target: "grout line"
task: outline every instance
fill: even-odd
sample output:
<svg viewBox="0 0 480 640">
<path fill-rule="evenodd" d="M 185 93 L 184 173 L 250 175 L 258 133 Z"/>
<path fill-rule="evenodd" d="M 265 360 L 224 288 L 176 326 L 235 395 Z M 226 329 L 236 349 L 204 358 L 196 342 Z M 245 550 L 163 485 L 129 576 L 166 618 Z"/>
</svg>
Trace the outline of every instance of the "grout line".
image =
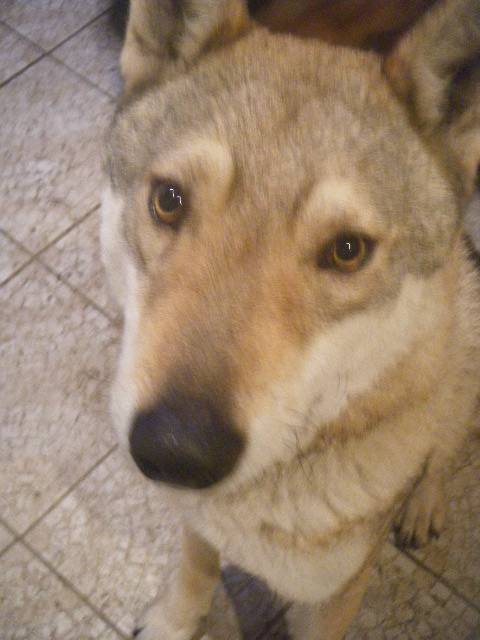
<svg viewBox="0 0 480 640">
<path fill-rule="evenodd" d="M 0 517 L 0 524 L 4 526 L 9 532 L 12 535 L 16 538 L 19 538 L 20 536 L 19 532 L 13 527 L 2 517 Z"/>
<path fill-rule="evenodd" d="M 30 252 L 34 258 L 38 258 L 45 252 L 71 232 L 74 229 L 79 226 L 85 221 L 96 211 L 100 208 L 100 204 L 97 204 L 83 214 L 76 220 L 51 240 L 47 242 L 47 244 L 37 251 L 33 252 Z M 28 249 L 25 250 L 29 251 Z"/>
<path fill-rule="evenodd" d="M 12 535 L 12 539 L 4 548 L 0 550 L 0 558 L 12 547 L 16 544 L 20 537 L 18 532 L 6 521 L 0 516 L 0 524 Z"/>
<path fill-rule="evenodd" d="M 28 255 L 28 259 L 19 267 L 16 269 L 0 283 L 0 288 L 7 284 L 28 266 L 32 264 L 42 253 L 50 248 L 57 242 L 64 238 L 68 233 L 87 219 L 94 211 L 98 209 L 100 205 L 97 204 L 70 225 L 63 231 L 52 239 L 41 249 L 37 251 L 32 251 L 3 228 L 0 228 L 0 233 L 17 247 Z M 44 267 L 42 260 L 38 260 Z"/>
<path fill-rule="evenodd" d="M 30 68 L 42 60 L 47 57 L 47 52 L 42 52 L 44 53 L 40 53 L 39 57 L 27 64 L 22 68 L 7 78 L 7 79 L 0 83 L 0 90 L 6 86 L 11 82 Z M 21 35 L 17 31 L 17 35 Z"/>
<path fill-rule="evenodd" d="M 93 82 L 88 77 L 83 76 L 56 57 L 52 55 L 56 50 L 90 26 L 96 21 L 103 17 L 112 11 L 113 7 L 111 5 L 102 12 L 91 19 L 51 48 L 47 49 L 27 36 L 21 33 L 16 27 L 11 25 L 7 22 L 2 21 L 2 23 L 16 33 L 20 37 L 26 40 L 41 52 L 38 58 L 29 63 L 0 84 L 0 90 L 7 85 L 34 65 L 44 59 L 48 57 L 64 67 L 91 86 L 99 91 L 110 100 L 114 101 L 117 99 Z"/>
<path fill-rule="evenodd" d="M 41 258 L 39 257 L 34 259 L 46 270 L 66 286 L 73 292 L 83 299 L 83 301 L 92 307 L 106 319 L 109 323 L 115 327 L 121 326 L 119 322 L 104 309 L 88 296 L 81 290 L 75 286 L 67 279 L 56 271 Z"/>
<path fill-rule="evenodd" d="M 71 72 L 83 81 L 87 82 L 91 87 L 97 89 L 107 98 L 115 104 L 118 100 L 118 96 L 104 89 L 98 84 L 93 81 L 87 76 L 72 67 L 62 59 L 56 56 L 55 55 L 56 50 L 68 41 L 67 40 L 48 51 L 48 55 L 56 62 L 60 64 Z M 109 13 L 113 13 L 113 7 L 111 7 L 88 23 L 84 28 L 88 27 L 101 19 Z M 75 34 L 78 35 L 83 28 Z"/>
<path fill-rule="evenodd" d="M 24 540 L 19 541 L 26 547 L 35 558 L 39 561 L 66 587 L 71 591 L 99 618 L 110 628 L 122 638 L 128 640 L 129 637 L 122 631 L 104 614 L 102 610 L 97 607 L 60 572 L 40 553 L 37 552 L 29 543 Z"/>
<path fill-rule="evenodd" d="M 2 549 L 0 551 L 0 559 L 14 546 L 16 545 L 19 540 L 18 538 L 14 538 Z"/>
<path fill-rule="evenodd" d="M 45 55 L 50 54 L 88 27 L 97 20 L 113 10 L 113 8 L 111 4 L 110 6 L 89 20 L 59 42 L 48 49 L 36 42 L 29 37 L 20 32 L 17 27 L 4 20 L 1 22 L 4 24 L 16 33 L 20 37 L 22 37 L 41 50 Z"/>
<path fill-rule="evenodd" d="M 25 268 L 35 262 L 39 264 L 46 270 L 91 306 L 104 317 L 117 329 L 121 324 L 116 317 L 112 315 L 88 296 L 80 289 L 75 286 L 67 279 L 42 259 L 42 255 L 55 244 L 60 241 L 72 231 L 81 224 L 101 206 L 97 204 L 50 241 L 40 250 L 33 252 L 18 241 L 9 233 L 2 228 L 0 231 L 4 236 L 30 256 L 28 260 L 11 274 L 2 282 L 0 282 L 0 287 L 7 284 Z"/>
<path fill-rule="evenodd" d="M 111 94 L 95 83 L 86 76 L 82 74 L 78 71 L 71 67 L 62 60 L 54 56 L 50 56 L 49 53 L 47 57 L 66 69 L 75 76 L 83 82 L 87 84 L 92 88 L 98 91 L 111 102 L 114 103 L 117 101 L 117 97 Z"/>
<path fill-rule="evenodd" d="M 471 600 L 465 594 L 461 593 L 457 587 L 451 583 L 437 572 L 431 568 L 422 560 L 418 558 L 410 551 L 402 551 L 402 553 L 421 568 L 432 575 L 446 586 L 453 594 L 459 598 L 466 604 L 480 613 L 480 605 Z"/>
<path fill-rule="evenodd" d="M 85 29 L 92 25 L 96 21 L 98 20 L 112 11 L 112 4 L 109 7 L 80 27 L 51 48 L 49 49 L 44 49 L 41 47 L 46 53 L 51 54 L 59 48 L 77 35 Z"/>
<path fill-rule="evenodd" d="M 19 241 L 9 232 L 3 228 L 0 228 L 1 233 L 19 248 L 26 252 L 32 259 L 36 258 L 66 236 L 71 231 L 82 223 L 92 214 L 99 209 L 100 204 L 98 203 L 88 210 L 56 236 L 47 242 L 47 244 L 37 251 L 33 251 Z"/>
<path fill-rule="evenodd" d="M 53 574 L 87 606 L 110 628 L 122 638 L 128 640 L 129 636 L 125 635 L 115 624 L 80 591 L 64 576 L 39 552 L 25 539 L 28 534 L 90 475 L 97 468 L 119 447 L 116 443 L 102 456 L 63 493 L 55 500 L 45 512 L 33 522 L 20 534 L 16 533 L 13 528 L 1 519 L 0 521 L 16 538 L 0 553 L 0 557 L 15 544 L 19 543 L 23 545 Z"/>
<path fill-rule="evenodd" d="M 16 269 L 8 276 L 2 281 L 0 283 L 0 287 L 2 287 L 7 284 L 13 279 L 25 268 L 34 262 L 34 258 L 35 257 L 31 256 L 26 259 L 26 260 L 21 266 Z"/>
<path fill-rule="evenodd" d="M 38 517 L 21 533 L 9 524 L 4 518 L 0 517 L 0 523 L 13 536 L 13 540 L 7 544 L 5 548 L 0 551 L 0 558 L 13 546 L 18 542 L 26 543 L 24 538 L 50 513 L 71 493 L 101 464 L 118 448 L 118 444 L 115 444 L 77 479 L 72 484 L 69 488 L 53 501 L 51 505 Z"/>
<path fill-rule="evenodd" d="M 85 302 L 91 306 L 109 321 L 114 327 L 118 327 L 119 323 L 116 318 L 109 313 L 88 296 L 70 282 L 42 259 L 42 255 L 58 242 L 67 236 L 70 232 L 81 224 L 101 206 L 97 204 L 69 226 L 51 240 L 43 247 L 39 251 L 33 252 L 17 240 L 4 229 L 0 229 L 0 233 L 30 256 L 27 261 L 7 277 L 4 281 L 0 282 L 0 287 L 7 284 L 28 266 L 37 261 L 42 267 L 71 290 L 82 298 Z"/>
<path fill-rule="evenodd" d="M 118 448 L 118 444 L 115 444 L 104 454 L 90 467 L 78 478 L 72 483 L 68 489 L 61 494 L 58 498 L 53 501 L 51 505 L 18 536 L 18 541 L 24 541 L 24 538 L 49 514 L 69 495 L 94 471 Z"/>
</svg>

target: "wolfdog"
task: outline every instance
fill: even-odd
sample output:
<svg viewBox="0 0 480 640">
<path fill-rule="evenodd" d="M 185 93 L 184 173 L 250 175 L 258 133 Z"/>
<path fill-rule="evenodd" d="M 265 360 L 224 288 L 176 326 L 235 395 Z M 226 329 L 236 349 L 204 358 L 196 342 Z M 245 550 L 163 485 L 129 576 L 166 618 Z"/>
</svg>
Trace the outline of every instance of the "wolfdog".
<svg viewBox="0 0 480 640">
<path fill-rule="evenodd" d="M 109 135 L 106 164 L 109 181 L 103 197 L 102 243 L 113 290 L 124 312 L 124 335 L 111 403 L 115 424 L 139 469 L 175 503 L 185 522 L 181 565 L 169 596 L 150 607 L 134 633 L 142 640 L 189 640 L 208 611 L 219 574 L 219 554 L 263 579 L 278 593 L 307 607 L 302 624 L 293 631 L 304 640 L 340 640 L 359 607 L 374 560 L 392 525 L 401 544 L 421 545 L 441 530 L 444 518 L 442 478 L 445 467 L 466 436 L 473 419 L 479 388 L 480 340 L 480 291 L 468 254 L 462 226 L 464 211 L 473 191 L 480 153 L 480 0 L 449 0 L 437 2 L 386 56 L 272 32 L 253 21 L 242 0 L 133 0 L 121 60 L 125 89 Z"/>
</svg>

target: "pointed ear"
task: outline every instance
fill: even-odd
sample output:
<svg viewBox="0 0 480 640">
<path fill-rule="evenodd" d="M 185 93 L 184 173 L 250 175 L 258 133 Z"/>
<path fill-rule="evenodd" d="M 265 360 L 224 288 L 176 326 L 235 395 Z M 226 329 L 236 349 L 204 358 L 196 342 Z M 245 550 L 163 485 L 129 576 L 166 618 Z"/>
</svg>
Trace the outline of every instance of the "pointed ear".
<svg viewBox="0 0 480 640">
<path fill-rule="evenodd" d="M 126 94 L 153 81 L 161 82 L 194 64 L 204 52 L 232 41 L 248 30 L 250 22 L 245 0 L 131 0 L 125 41 L 120 61 Z"/>
<path fill-rule="evenodd" d="M 480 0 L 442 0 L 403 38 L 385 62 L 385 71 L 398 96 L 406 103 L 411 113 L 413 122 L 440 153 L 444 154 L 448 165 L 459 179 L 465 197 L 471 193 L 480 161 Z"/>
</svg>

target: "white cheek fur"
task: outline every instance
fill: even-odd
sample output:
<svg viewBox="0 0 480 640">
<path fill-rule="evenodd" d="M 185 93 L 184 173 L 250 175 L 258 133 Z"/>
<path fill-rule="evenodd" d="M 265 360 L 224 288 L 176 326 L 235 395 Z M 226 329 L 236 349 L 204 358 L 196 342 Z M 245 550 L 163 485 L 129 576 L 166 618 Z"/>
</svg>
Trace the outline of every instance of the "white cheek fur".
<svg viewBox="0 0 480 640">
<path fill-rule="evenodd" d="M 125 268 L 124 295 L 124 322 L 121 349 L 118 361 L 116 378 L 112 389 L 111 400 L 111 411 L 115 427 L 122 445 L 128 446 L 128 438 L 130 427 L 137 404 L 135 380 L 133 378 L 133 368 L 138 330 L 138 280 L 135 268 L 132 263 L 126 263 Z"/>
<path fill-rule="evenodd" d="M 111 397 L 111 410 L 114 426 L 119 436 L 122 445 L 128 446 L 128 437 L 131 421 L 136 403 L 134 382 L 131 378 L 132 364 L 134 357 L 136 335 L 138 331 L 138 302 L 137 295 L 138 287 L 136 270 L 129 256 L 126 244 L 121 232 L 121 225 L 123 205 L 121 198 L 114 193 L 109 185 L 104 190 L 102 195 L 101 218 L 101 237 L 102 257 L 112 293 L 117 303 L 121 307 L 124 317 L 124 323 L 121 349 L 118 361 L 116 378 L 112 388 Z"/>
<path fill-rule="evenodd" d="M 126 290 L 125 292 L 126 271 L 127 253 L 125 243 L 121 233 L 121 225 L 123 205 L 121 198 L 114 193 L 109 184 L 104 190 L 101 199 L 101 222 L 100 235 L 102 255 L 102 259 L 107 275 L 112 294 L 119 307 L 123 310 L 125 306 Z"/>
</svg>

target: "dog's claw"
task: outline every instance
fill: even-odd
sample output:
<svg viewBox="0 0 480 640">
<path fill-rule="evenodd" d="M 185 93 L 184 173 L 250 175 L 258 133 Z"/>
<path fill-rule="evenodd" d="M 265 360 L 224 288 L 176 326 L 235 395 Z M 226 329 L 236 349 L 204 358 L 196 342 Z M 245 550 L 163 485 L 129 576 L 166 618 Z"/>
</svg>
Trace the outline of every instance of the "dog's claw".
<svg viewBox="0 0 480 640">
<path fill-rule="evenodd" d="M 133 639 L 134 638 L 138 636 L 141 632 L 143 629 L 143 627 L 137 627 L 133 630 L 132 635 Z"/>
</svg>

